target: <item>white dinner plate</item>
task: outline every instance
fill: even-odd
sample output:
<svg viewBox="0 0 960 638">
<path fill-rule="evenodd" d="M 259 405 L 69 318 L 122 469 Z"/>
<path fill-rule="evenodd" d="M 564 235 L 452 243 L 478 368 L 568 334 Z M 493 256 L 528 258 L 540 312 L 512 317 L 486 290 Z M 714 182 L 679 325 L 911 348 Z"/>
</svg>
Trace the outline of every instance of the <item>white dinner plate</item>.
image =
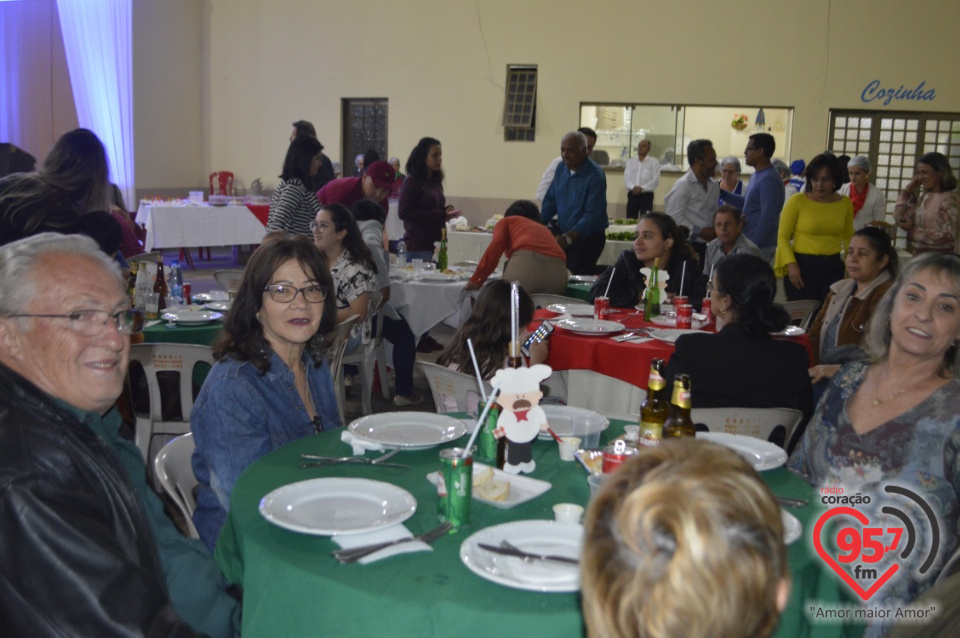
<svg viewBox="0 0 960 638">
<path fill-rule="evenodd" d="M 788 457 L 786 451 L 773 443 L 758 438 L 743 435 L 717 432 L 698 432 L 696 438 L 707 440 L 729 448 L 736 452 L 744 458 L 758 471 L 762 471 L 774 469 L 785 464 Z"/>
<path fill-rule="evenodd" d="M 408 519 L 416 511 L 417 501 L 408 491 L 385 482 L 356 478 L 317 478 L 286 485 L 272 491 L 262 498 L 259 508 L 261 515 L 273 524 L 297 532 L 316 535 L 353 534 L 371 531 L 398 524 Z"/>
<path fill-rule="evenodd" d="M 649 330 L 647 334 L 654 339 L 673 344 L 681 336 L 687 334 L 700 334 L 700 330 L 686 329 L 655 329 Z"/>
<path fill-rule="evenodd" d="M 431 272 L 424 272 L 418 281 L 425 282 L 432 282 L 447 283 L 459 281 L 459 276 L 455 274 L 449 274 L 433 271 Z"/>
<path fill-rule="evenodd" d="M 624 330 L 624 325 L 618 322 L 605 320 L 585 319 L 564 319 L 557 321 L 555 325 L 560 328 L 579 334 L 591 335 L 604 334 L 611 334 Z"/>
<path fill-rule="evenodd" d="M 771 336 L 784 336 L 788 337 L 799 336 L 805 334 L 806 332 L 804 329 L 798 326 L 789 325 L 781 331 L 771 333 L 770 332 Z"/>
<path fill-rule="evenodd" d="M 594 306 L 585 304 L 559 303 L 555 303 L 547 306 L 547 310 L 556 313 L 569 315 L 573 317 L 594 317 Z"/>
<path fill-rule="evenodd" d="M 544 411 L 551 429 L 561 438 L 574 435 L 573 424 L 575 419 L 585 419 L 589 421 L 595 421 L 600 424 L 600 431 L 606 430 L 609 426 L 609 419 L 591 410 L 569 406 L 540 404 L 540 406 Z M 548 440 L 552 438 L 548 432 L 542 432 L 538 435 L 540 439 Z"/>
<path fill-rule="evenodd" d="M 203 304 L 207 302 L 211 301 L 211 296 L 207 293 L 197 293 L 192 295 L 191 296 L 191 302 L 198 304 Z"/>
<path fill-rule="evenodd" d="M 520 475 L 512 475 L 493 467 L 493 481 L 507 481 L 510 485 L 507 497 L 501 501 L 490 500 L 480 497 L 474 485 L 473 500 L 484 503 L 499 509 L 509 509 L 533 499 L 548 491 L 553 486 L 549 482 Z M 473 465 L 473 475 L 476 476 L 489 467 L 479 463 Z M 432 484 L 437 486 L 438 472 L 430 472 L 426 478 Z"/>
<path fill-rule="evenodd" d="M 210 310 L 222 312 L 225 312 L 229 310 L 232 302 L 230 301 L 222 302 L 224 301 L 218 301 L 214 302 L 210 302 L 206 303 L 204 307 Z"/>
<path fill-rule="evenodd" d="M 349 424 L 348 430 L 359 438 L 388 447 L 411 449 L 426 449 L 456 440 L 467 432 L 467 426 L 461 421 L 452 417 L 433 413 L 415 412 L 388 412 L 363 416 Z"/>
<path fill-rule="evenodd" d="M 170 312 L 161 315 L 163 319 L 179 324 L 201 324 L 219 320 L 223 317 L 223 313 L 206 310 L 199 311 L 187 310 L 182 311 Z"/>
<path fill-rule="evenodd" d="M 671 313 L 669 314 L 662 314 L 650 320 L 653 323 L 672 328 L 676 327 L 676 313 Z M 692 328 L 697 331 L 707 323 L 694 317 L 691 320 Z"/>
<path fill-rule="evenodd" d="M 522 550 L 540 554 L 561 555 L 576 559 L 580 557 L 583 539 L 583 529 L 582 525 L 542 520 L 527 520 L 507 523 L 482 529 L 464 540 L 460 549 L 461 561 L 474 573 L 497 584 L 522 590 L 544 592 L 577 592 L 580 587 L 578 565 L 561 562 L 533 560 L 526 562 L 521 558 L 493 553 L 480 548 L 480 543 L 498 546 L 505 539 Z"/>
<path fill-rule="evenodd" d="M 781 508 L 781 517 L 784 528 L 784 543 L 787 545 L 791 544 L 800 538 L 803 527 L 799 520 L 794 516 Z"/>
<path fill-rule="evenodd" d="M 593 284 L 596 280 L 598 276 L 580 275 L 571 275 L 568 280 L 569 283 L 586 284 Z"/>
</svg>

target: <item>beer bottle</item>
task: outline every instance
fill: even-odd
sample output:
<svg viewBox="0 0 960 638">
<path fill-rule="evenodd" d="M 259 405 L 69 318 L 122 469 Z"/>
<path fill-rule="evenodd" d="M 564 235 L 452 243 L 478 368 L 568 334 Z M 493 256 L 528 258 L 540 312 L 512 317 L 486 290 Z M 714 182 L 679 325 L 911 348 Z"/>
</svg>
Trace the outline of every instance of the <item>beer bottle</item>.
<svg viewBox="0 0 960 638">
<path fill-rule="evenodd" d="M 655 258 L 655 261 L 645 289 L 644 318 L 645 321 L 649 321 L 660 315 L 660 298 L 659 275 L 659 258 Z"/>
<path fill-rule="evenodd" d="M 128 294 L 134 307 L 136 307 L 136 291 L 138 271 L 138 266 L 137 262 L 133 262 L 130 266 L 127 285 Z"/>
<path fill-rule="evenodd" d="M 679 374 L 675 376 L 673 392 L 671 403 L 671 413 L 664 425 L 663 432 L 663 438 L 688 437 L 695 437 L 696 429 L 690 415 L 692 405 L 691 398 L 691 384 L 690 377 L 685 374 Z"/>
<path fill-rule="evenodd" d="M 666 382 L 662 375 L 664 360 L 657 358 L 652 360 L 648 384 L 647 396 L 640 406 L 639 437 L 637 444 L 650 447 L 659 445 L 663 435 L 663 428 L 670 412 L 670 406 L 666 398 Z"/>
<path fill-rule="evenodd" d="M 446 228 L 442 228 L 442 232 L 437 261 L 437 269 L 442 272 L 448 268 L 447 240 L 446 237 Z"/>
<path fill-rule="evenodd" d="M 154 284 L 153 292 L 159 293 L 159 299 L 158 310 L 163 311 L 165 308 L 165 299 L 168 295 L 168 288 L 164 276 L 163 258 L 159 255 L 157 263 L 157 273 L 156 280 Z"/>
</svg>

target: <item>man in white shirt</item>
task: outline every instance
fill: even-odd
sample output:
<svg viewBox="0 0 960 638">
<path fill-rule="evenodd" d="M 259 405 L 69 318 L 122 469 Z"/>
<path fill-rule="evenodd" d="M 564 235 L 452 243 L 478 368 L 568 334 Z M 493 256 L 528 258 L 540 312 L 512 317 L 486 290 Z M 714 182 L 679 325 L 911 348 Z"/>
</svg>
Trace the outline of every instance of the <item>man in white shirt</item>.
<svg viewBox="0 0 960 638">
<path fill-rule="evenodd" d="M 657 159 L 649 156 L 651 145 L 650 140 L 641 140 L 638 145 L 637 156 L 629 159 L 624 172 L 624 180 L 627 191 L 627 218 L 637 219 L 640 214 L 650 212 L 653 207 L 654 192 L 659 183 L 660 171 L 660 165 Z"/>
<path fill-rule="evenodd" d="M 741 253 L 750 254 L 763 258 L 763 253 L 758 246 L 743 234 L 743 221 L 741 211 L 730 205 L 722 205 L 717 210 L 714 217 L 714 229 L 717 237 L 707 244 L 704 263 L 703 273 L 709 276 L 718 262 L 728 255 Z"/>
<path fill-rule="evenodd" d="M 558 156 L 551 163 L 547 168 L 542 177 L 536 193 L 536 199 L 542 202 L 553 180 L 557 167 L 561 164 L 562 158 Z M 587 140 L 587 156 L 592 158 L 594 148 L 597 141 L 597 135 L 595 131 L 588 127 L 582 127 L 576 130 L 584 134 Z"/>
<path fill-rule="evenodd" d="M 704 139 L 697 139 L 687 145 L 687 160 L 691 166 L 688 172 L 676 182 L 665 198 L 665 212 L 673 218 L 677 224 L 687 227 L 690 231 L 690 240 L 702 259 L 705 252 L 706 243 L 717 237 L 713 227 L 713 218 L 719 199 L 719 185 L 713 178 L 717 165 L 717 157 L 711 141 Z"/>
</svg>

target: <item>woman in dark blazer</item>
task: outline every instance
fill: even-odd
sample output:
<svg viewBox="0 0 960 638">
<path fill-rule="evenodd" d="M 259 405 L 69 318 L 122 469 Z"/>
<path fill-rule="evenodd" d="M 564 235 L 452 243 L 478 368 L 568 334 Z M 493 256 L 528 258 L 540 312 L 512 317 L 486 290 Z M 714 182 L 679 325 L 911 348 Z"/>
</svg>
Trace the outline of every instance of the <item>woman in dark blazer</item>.
<svg viewBox="0 0 960 638">
<path fill-rule="evenodd" d="M 668 381 L 681 372 L 691 376 L 693 407 L 781 407 L 799 409 L 804 414 L 803 425 L 810 418 L 813 408 L 811 383 L 808 375 L 809 359 L 806 349 L 798 343 L 773 339 L 769 334 L 784 329 L 789 320 L 786 310 L 772 302 L 777 287 L 773 272 L 767 261 L 752 255 L 739 254 L 726 257 L 715 268 L 711 297 L 711 310 L 716 318 L 717 334 L 704 333 L 684 335 L 677 340 L 675 352 L 668 362 L 665 375 Z"/>
</svg>

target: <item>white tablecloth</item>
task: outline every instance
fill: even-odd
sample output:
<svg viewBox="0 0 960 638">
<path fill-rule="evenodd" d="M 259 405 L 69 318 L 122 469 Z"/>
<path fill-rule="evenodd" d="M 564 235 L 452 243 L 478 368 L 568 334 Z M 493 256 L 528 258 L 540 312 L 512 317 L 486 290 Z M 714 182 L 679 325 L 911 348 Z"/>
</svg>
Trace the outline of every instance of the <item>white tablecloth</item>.
<svg viewBox="0 0 960 638">
<path fill-rule="evenodd" d="M 478 261 L 492 240 L 492 232 L 474 232 L 458 231 L 448 234 L 448 255 L 449 263 L 453 264 L 462 261 Z M 632 249 L 632 242 L 607 240 L 603 251 L 598 260 L 598 264 L 614 265 L 622 250 Z M 505 259 L 501 258 L 500 267 L 502 268 Z"/>
<path fill-rule="evenodd" d="M 403 282 L 393 280 L 391 284 L 391 294 L 390 301 L 397 311 L 402 314 L 409 324 L 414 335 L 418 338 L 434 326 L 442 322 L 456 328 L 468 317 L 472 309 L 471 299 L 474 294 L 464 290 L 465 282 L 443 283 L 409 281 Z"/>
<path fill-rule="evenodd" d="M 146 251 L 165 248 L 259 244 L 266 233 L 266 228 L 246 206 L 165 206 L 141 204 L 137 216 L 137 223 L 143 224 L 147 230 L 145 246 Z"/>
</svg>

